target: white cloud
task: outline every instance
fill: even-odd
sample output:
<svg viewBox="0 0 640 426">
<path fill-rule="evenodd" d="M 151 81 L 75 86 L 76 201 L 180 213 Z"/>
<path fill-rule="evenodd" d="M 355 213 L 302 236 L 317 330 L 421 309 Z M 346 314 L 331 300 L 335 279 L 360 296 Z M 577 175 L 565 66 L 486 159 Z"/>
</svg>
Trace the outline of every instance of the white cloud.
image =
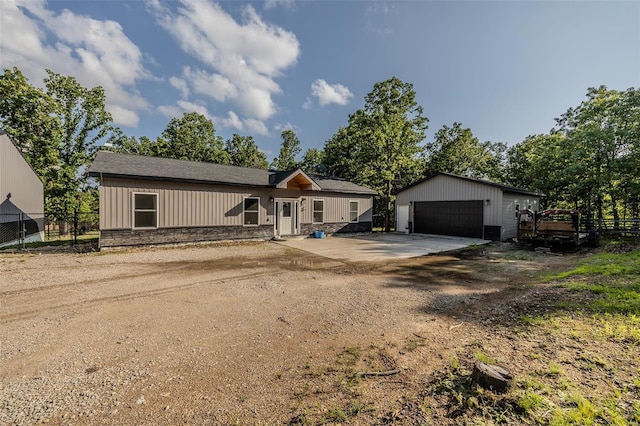
<svg viewBox="0 0 640 426">
<path fill-rule="evenodd" d="M 289 9 L 293 8 L 295 4 L 295 0 L 266 0 L 264 4 L 264 8 L 267 9 L 271 9 L 276 7 L 280 5 L 284 7 Z"/>
<path fill-rule="evenodd" d="M 242 121 L 234 111 L 228 111 L 228 117 L 216 118 L 213 120 L 218 124 L 223 127 L 230 128 L 234 128 L 238 130 L 242 131 L 244 127 Z"/>
<path fill-rule="evenodd" d="M 274 130 L 278 132 L 281 132 L 285 130 L 292 130 L 297 133 L 301 130 L 296 126 L 294 125 L 289 122 L 283 124 L 281 123 L 276 123 L 274 126 Z"/>
<path fill-rule="evenodd" d="M 187 98 L 189 95 L 189 89 L 185 80 L 174 76 L 169 78 L 169 83 L 174 87 L 180 91 L 181 93 L 182 98 Z"/>
<path fill-rule="evenodd" d="M 228 111 L 227 116 L 225 117 L 212 117 L 216 127 L 230 128 L 238 130 L 250 132 L 254 134 L 267 135 L 269 134 L 266 124 L 262 121 L 254 118 L 249 118 L 241 119 L 234 111 Z"/>
<path fill-rule="evenodd" d="M 136 82 L 141 79 L 153 78 L 144 67 L 142 54 L 139 49 L 124 33 L 120 24 L 114 21 L 94 19 L 65 10 L 57 14 L 47 9 L 45 0 L 1 0 L 0 5 L 0 26 L 2 33 L 0 40 L 0 68 L 17 66 L 34 84 L 39 84 L 45 76 L 44 69 L 50 69 L 57 73 L 75 77 L 79 83 L 87 87 L 101 86 L 105 89 L 107 109 L 111 112 L 116 124 L 132 127 L 137 126 L 139 119 L 137 111 L 146 109 L 150 106 L 135 88 Z M 47 35 L 52 35 L 57 41 L 49 44 Z"/>
<path fill-rule="evenodd" d="M 387 16 L 393 13 L 397 15 L 398 11 L 397 5 L 393 3 L 381 2 L 370 2 L 365 9 L 365 14 L 366 20 L 365 29 L 373 33 L 384 36 L 390 36 L 394 33 L 392 28 L 384 25 L 380 25 L 380 22 Z M 378 21 L 375 24 L 374 21 Z"/>
<path fill-rule="evenodd" d="M 181 108 L 175 105 L 162 105 L 157 107 L 157 110 L 165 116 L 171 119 L 172 118 L 177 118 L 181 117 L 184 112 Z"/>
<path fill-rule="evenodd" d="M 157 107 L 157 110 L 164 115 L 169 118 L 180 118 L 184 113 L 195 112 L 201 114 L 207 118 L 212 120 L 212 118 L 207 109 L 204 105 L 197 103 L 190 102 L 185 100 L 180 100 L 174 105 L 164 105 Z"/>
<path fill-rule="evenodd" d="M 264 122 L 253 118 L 249 118 L 244 120 L 244 124 L 249 131 L 262 135 L 268 135 L 269 133 L 267 127 Z"/>
<path fill-rule="evenodd" d="M 182 76 L 190 85 L 196 93 L 205 95 L 220 102 L 229 100 L 237 106 L 247 118 L 262 121 L 269 119 L 279 110 L 271 97 L 282 92 L 275 80 L 284 70 L 295 64 L 300 52 L 299 43 L 295 35 L 277 26 L 265 23 L 251 5 L 244 7 L 242 22 L 238 22 L 222 9 L 220 5 L 207 0 L 182 0 L 177 8 L 172 9 L 165 4 L 155 0 L 151 0 L 147 3 L 154 13 L 160 26 L 175 37 L 184 51 L 196 58 L 203 64 L 203 69 L 184 68 Z"/>
<path fill-rule="evenodd" d="M 365 9 L 365 16 L 380 15 L 388 15 L 395 7 L 394 5 L 390 5 L 386 2 L 380 2 L 376 1 L 374 2 L 370 2 Z"/>
<path fill-rule="evenodd" d="M 313 104 L 313 102 L 311 98 L 307 97 L 305 101 L 302 106 L 304 108 L 302 109 L 308 110 L 312 108 Z"/>
<path fill-rule="evenodd" d="M 193 70 L 190 66 L 183 69 L 183 74 L 184 80 L 190 83 L 195 93 L 205 95 L 217 101 L 222 102 L 228 99 L 237 97 L 238 90 L 234 84 L 227 78 L 219 74 L 212 74 L 200 69 Z"/>
<path fill-rule="evenodd" d="M 316 79 L 311 86 L 312 95 L 317 97 L 320 106 L 324 106 L 333 103 L 341 105 L 346 105 L 353 96 L 353 94 L 347 87 L 340 84 L 329 85 L 324 79 Z"/>
</svg>

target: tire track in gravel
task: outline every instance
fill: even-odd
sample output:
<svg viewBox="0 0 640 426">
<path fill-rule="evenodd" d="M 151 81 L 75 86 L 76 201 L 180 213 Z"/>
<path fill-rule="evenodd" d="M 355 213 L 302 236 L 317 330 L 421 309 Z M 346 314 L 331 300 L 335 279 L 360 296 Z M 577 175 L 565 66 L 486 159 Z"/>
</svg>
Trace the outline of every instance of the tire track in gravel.
<svg viewBox="0 0 640 426">
<path fill-rule="evenodd" d="M 66 303 L 55 305 L 50 305 L 44 308 L 24 311 L 8 314 L 0 315 L 0 324 L 7 324 L 17 321 L 31 318 L 45 312 L 53 312 L 61 310 L 67 310 L 75 308 L 84 308 L 97 305 L 108 302 L 117 302 L 155 296 L 182 291 L 188 289 L 207 284 L 212 284 L 223 283 L 227 280 L 245 280 L 258 278 L 274 274 L 272 270 L 259 273 L 254 272 L 243 274 L 226 276 L 222 278 L 199 281 L 173 286 L 159 288 L 136 292 L 116 295 L 93 298 L 71 303 Z M 166 271 L 160 274 L 166 275 Z M 112 279 L 106 281 L 114 281 Z"/>
</svg>

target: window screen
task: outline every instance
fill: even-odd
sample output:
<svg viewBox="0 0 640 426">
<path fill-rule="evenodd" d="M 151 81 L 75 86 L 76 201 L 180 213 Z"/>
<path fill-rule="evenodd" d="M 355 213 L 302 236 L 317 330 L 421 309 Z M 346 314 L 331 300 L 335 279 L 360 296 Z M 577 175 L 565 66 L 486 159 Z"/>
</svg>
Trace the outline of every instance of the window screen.
<svg viewBox="0 0 640 426">
<path fill-rule="evenodd" d="M 358 201 L 350 201 L 350 212 L 349 210 L 350 216 L 350 222 L 358 222 Z"/>
<path fill-rule="evenodd" d="M 259 225 L 259 198 L 244 198 L 244 225 Z"/>
<path fill-rule="evenodd" d="M 134 194 L 134 228 L 157 228 L 157 194 Z"/>
<path fill-rule="evenodd" d="M 324 221 L 324 201 L 322 200 L 313 200 L 313 223 L 323 223 Z"/>
</svg>

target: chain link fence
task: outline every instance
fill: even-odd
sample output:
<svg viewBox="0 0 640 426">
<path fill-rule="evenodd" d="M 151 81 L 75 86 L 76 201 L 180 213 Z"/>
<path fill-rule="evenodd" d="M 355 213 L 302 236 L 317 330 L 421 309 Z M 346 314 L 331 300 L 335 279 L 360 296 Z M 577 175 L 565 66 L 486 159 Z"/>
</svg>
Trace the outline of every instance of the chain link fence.
<svg viewBox="0 0 640 426">
<path fill-rule="evenodd" d="M 58 217 L 44 213 L 21 213 L 0 213 L 0 248 L 24 248 L 34 246 L 59 245 L 63 244 L 74 245 L 81 244 L 93 239 L 97 239 L 99 235 L 99 218 L 98 213 L 77 213 L 62 217 Z"/>
</svg>

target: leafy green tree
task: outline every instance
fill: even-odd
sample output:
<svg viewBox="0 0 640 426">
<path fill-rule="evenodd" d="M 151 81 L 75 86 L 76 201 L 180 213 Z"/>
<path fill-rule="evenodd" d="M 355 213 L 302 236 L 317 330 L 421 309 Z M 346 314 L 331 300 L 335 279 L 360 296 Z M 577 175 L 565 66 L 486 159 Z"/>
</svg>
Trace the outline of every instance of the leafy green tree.
<svg viewBox="0 0 640 426">
<path fill-rule="evenodd" d="M 385 81 L 376 83 L 371 91 L 365 98 L 365 107 L 349 116 L 349 122 L 346 129 L 342 129 L 324 146 L 329 170 L 337 174 L 343 172 L 349 177 L 354 176 L 356 182 L 369 186 L 377 190 L 383 200 L 384 228 L 389 233 L 391 226 L 393 191 L 415 179 L 421 172 L 420 155 L 424 149 L 420 144 L 424 138 L 428 120 L 423 114 L 423 109 L 417 102 L 412 84 L 403 82 L 395 76 Z"/>
<path fill-rule="evenodd" d="M 18 68 L 4 70 L 0 78 L 0 125 L 11 137 L 25 157 L 27 161 L 44 182 L 45 193 L 48 205 L 53 184 L 56 177 L 59 161 L 58 145 L 60 138 L 61 127 L 59 117 L 51 112 L 57 108 L 55 100 L 43 90 L 32 86 Z"/>
<path fill-rule="evenodd" d="M 505 175 L 511 183 L 522 184 L 546 194 L 550 206 L 564 206 L 577 208 L 587 213 L 594 212 L 598 218 L 612 217 L 617 224 L 622 212 L 629 212 L 635 216 L 640 212 L 640 184 L 638 174 L 640 167 L 640 90 L 632 88 L 622 92 L 601 87 L 588 89 L 587 98 L 578 107 L 570 108 L 557 121 L 557 126 L 547 135 L 537 135 L 510 149 Z"/>
<path fill-rule="evenodd" d="M 260 151 L 252 136 L 241 136 L 237 134 L 234 134 L 231 139 L 227 140 L 224 148 L 229 156 L 231 165 L 254 168 L 264 169 L 268 169 L 268 162 L 265 154 Z"/>
<path fill-rule="evenodd" d="M 97 142 L 106 136 L 110 128 L 111 116 L 105 107 L 105 94 L 102 87 L 86 88 L 79 84 L 73 77 L 63 76 L 47 70 L 48 75 L 44 81 L 47 92 L 55 101 L 56 107 L 50 112 L 59 119 L 60 125 L 58 149 L 59 157 L 59 166 L 56 180 L 57 184 L 51 189 L 49 209 L 60 217 L 68 215 L 78 207 L 80 193 L 86 185 L 88 169 L 97 148 Z"/>
<path fill-rule="evenodd" d="M 426 145 L 426 174 L 430 175 L 438 171 L 475 178 L 489 178 L 493 180 L 501 180 L 502 165 L 504 161 L 504 154 L 506 150 L 506 144 L 486 142 L 482 143 L 474 136 L 469 128 L 462 128 L 461 123 L 455 122 L 452 127 L 444 126 L 436 133 L 434 141 Z"/>
<path fill-rule="evenodd" d="M 364 150 L 364 139 L 356 137 L 357 130 L 355 125 L 342 127 L 325 143 L 323 151 L 325 164 L 327 168 L 327 174 L 333 176 L 339 177 L 359 184 L 368 185 L 364 177 L 364 170 L 366 166 L 360 157 L 361 154 Z M 350 115 L 349 122 L 351 123 L 357 120 Z M 355 114 L 364 114 L 361 110 Z"/>
<path fill-rule="evenodd" d="M 604 85 L 597 88 L 590 88 L 587 93 L 587 99 L 574 109 L 570 109 L 557 120 L 560 130 L 565 133 L 570 141 L 574 160 L 582 166 L 580 170 L 585 188 L 593 198 L 595 210 L 599 217 L 604 217 L 608 210 L 616 222 L 620 219 L 620 208 L 628 194 L 623 191 L 622 183 L 629 180 L 624 173 L 628 168 L 629 161 L 633 164 L 634 152 L 638 148 L 637 141 L 640 129 L 640 107 L 638 91 L 632 88 L 624 92 L 607 89 Z"/>
<path fill-rule="evenodd" d="M 86 187 L 86 173 L 95 151 L 97 142 L 107 135 L 111 118 L 105 107 L 105 94 L 101 87 L 85 88 L 72 77 L 62 76 L 47 69 L 47 76 L 44 81 L 44 90 L 32 87 L 16 67 L 11 70 L 5 69 L 1 79 L 1 88 L 0 115 L 2 124 L 23 150 L 27 159 L 45 183 L 45 204 L 47 211 L 61 218 L 69 217 L 78 207 L 80 194 Z"/>
<path fill-rule="evenodd" d="M 312 174 L 325 174 L 324 155 L 323 151 L 315 148 L 309 148 L 305 153 L 301 162 L 299 166 L 305 173 Z"/>
<path fill-rule="evenodd" d="M 504 171 L 505 182 L 514 186 L 537 191 L 544 195 L 544 202 L 547 206 L 574 208 L 575 197 L 571 197 L 571 192 L 576 192 L 576 188 L 569 188 L 569 185 L 577 183 L 569 177 L 573 170 L 567 170 L 566 145 L 566 138 L 561 132 L 553 132 L 550 134 L 530 135 L 520 144 L 512 146 L 507 152 L 507 164 Z"/>
<path fill-rule="evenodd" d="M 298 168 L 298 163 L 296 160 L 297 155 L 301 152 L 300 141 L 293 130 L 288 129 L 283 131 L 281 135 L 282 141 L 278 157 L 274 159 L 271 165 L 271 168 L 282 171 L 287 170 L 292 170 Z"/>
<path fill-rule="evenodd" d="M 212 122 L 203 115 L 195 112 L 186 113 L 180 118 L 175 118 L 171 119 L 161 137 L 155 142 L 157 146 L 156 151 L 158 156 L 186 160 L 218 163 L 221 164 L 229 164 L 229 154 L 224 150 L 222 138 L 215 135 L 215 130 Z"/>
</svg>

